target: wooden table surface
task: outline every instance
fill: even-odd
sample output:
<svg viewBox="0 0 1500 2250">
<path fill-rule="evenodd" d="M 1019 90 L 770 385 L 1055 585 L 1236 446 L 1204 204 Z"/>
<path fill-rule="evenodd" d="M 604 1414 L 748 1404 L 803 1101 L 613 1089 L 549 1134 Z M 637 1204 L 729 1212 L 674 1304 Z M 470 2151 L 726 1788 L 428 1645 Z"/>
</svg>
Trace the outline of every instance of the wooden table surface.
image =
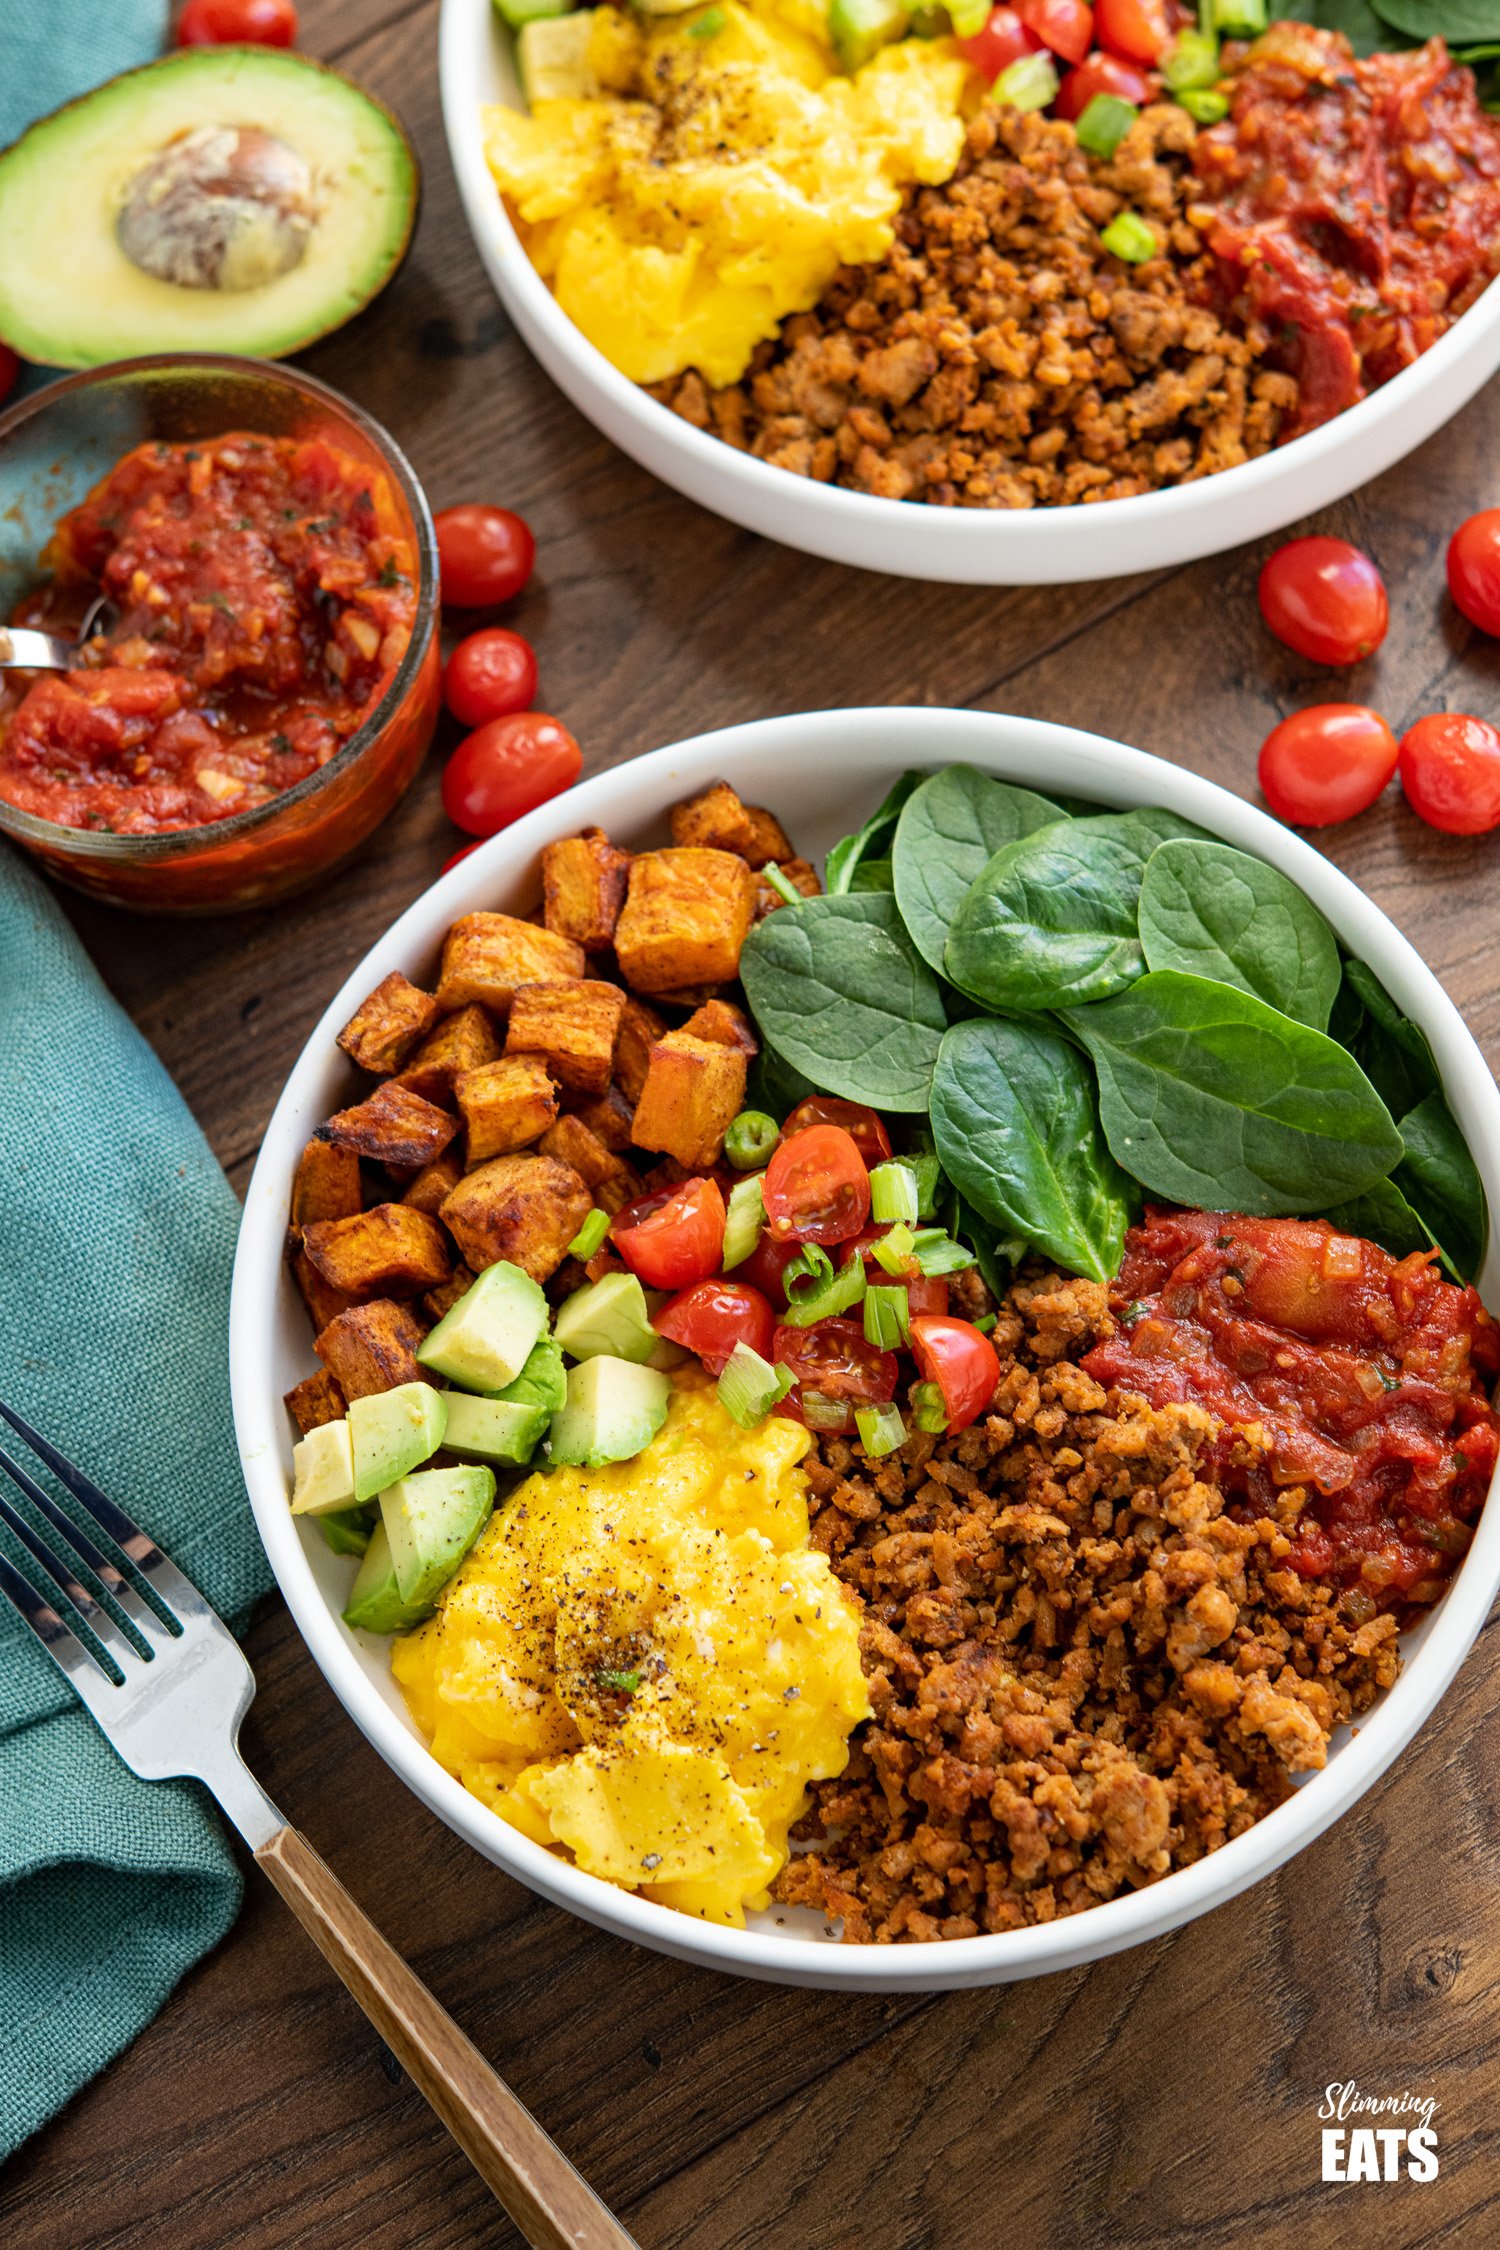
<svg viewBox="0 0 1500 2250">
<path fill-rule="evenodd" d="M 407 1794 L 337 1706 L 276 1601 L 248 1644 L 260 1684 L 244 1747 L 268 1787 L 649 2250 L 1116 2250 L 1116 2246 L 1327 2250 L 1500 2241 L 1500 2185 L 1491 2109 L 1500 2090 L 1500 1745 L 1483 1730 L 1500 1678 L 1492 1631 L 1400 1765 L 1336 1829 L 1273 1880 L 1172 1937 L 1037 1983 L 941 1997 L 823 1995 L 702 1974 L 602 1935 L 534 1898 L 474 1855 Z M 566 719 L 596 770 L 708 726 L 845 702 L 959 705 L 1030 714 L 1123 737 L 1253 797 L 1255 748 L 1278 715 L 1331 694 L 1377 702 L 1396 726 L 1444 704 L 1500 714 L 1500 644 L 1472 639 L 1442 595 L 1443 540 L 1463 514 L 1500 499 L 1500 388 L 1389 475 L 1321 520 L 1372 551 L 1392 588 L 1392 631 L 1377 659 L 1335 684 L 1269 642 L 1254 608 L 1255 549 L 1128 582 L 1006 592 L 925 586 L 813 562 L 721 523 L 653 481 L 577 417 L 508 328 L 472 249 L 447 166 L 436 85 L 437 0 L 306 0 L 303 44 L 353 73 L 400 112 L 426 165 L 425 206 L 411 259 L 381 302 L 305 361 L 393 429 L 437 506 L 472 497 L 516 505 L 536 528 L 541 566 L 514 619 L 539 647 L 545 707 Z M 268 1888 L 252 1876 L 240 1924 L 122 2059 L 14 2160 L 0 2186 L 0 2232 L 31 2250 L 458 2250 L 519 2240 Z M 335 985 L 459 844 L 438 802 L 441 736 L 422 778 L 359 863 L 307 898 L 245 919 L 157 925 L 73 901 L 74 920 L 108 981 L 154 1044 L 241 1188 L 284 1076 Z M 1496 842 L 1440 839 L 1392 798 L 1326 846 L 1416 941 L 1493 1060 L 1500 1055 Z M 1431 2184 L 1323 2185 L 1316 2108 L 1328 2083 L 1353 2079 L 1369 2092 L 1434 2094 L 1441 2172 Z"/>
</svg>

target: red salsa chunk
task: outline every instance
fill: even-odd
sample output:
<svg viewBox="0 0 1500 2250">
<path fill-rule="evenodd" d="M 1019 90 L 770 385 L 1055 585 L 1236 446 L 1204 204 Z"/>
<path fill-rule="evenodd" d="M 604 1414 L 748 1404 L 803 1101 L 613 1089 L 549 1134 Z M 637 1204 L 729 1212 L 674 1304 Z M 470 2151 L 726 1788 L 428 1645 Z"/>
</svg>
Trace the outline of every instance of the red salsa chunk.
<svg viewBox="0 0 1500 2250">
<path fill-rule="evenodd" d="M 1223 1488 L 1260 1513 L 1271 1514 L 1291 1486 L 1306 1492 L 1288 1561 L 1299 1574 L 1365 1590 L 1380 1609 L 1433 1601 L 1467 1545 L 1500 1451 L 1500 1422 L 1487 1399 L 1500 1365 L 1500 1333 L 1473 1289 L 1444 1281 L 1428 1252 L 1397 1259 L 1370 1242 L 1340 1234 L 1326 1222 L 1155 1209 L 1131 1232 L 1111 1303 L 1121 1327 L 1082 1363 L 1100 1383 L 1139 1394 L 1153 1405 L 1196 1401 L 1222 1423 L 1213 1469 Z"/>
<path fill-rule="evenodd" d="M 385 477 L 328 442 L 233 433 L 197 443 L 148 443 L 129 453 L 57 527 L 42 559 L 53 575 L 14 620 L 72 637 L 100 591 L 116 606 L 117 620 L 90 640 L 83 665 L 66 675 L 14 675 L 0 687 L 0 799 L 67 827 L 140 835 L 199 826 L 266 803 L 327 763 L 378 703 L 407 650 L 416 612 L 416 558 Z"/>
</svg>

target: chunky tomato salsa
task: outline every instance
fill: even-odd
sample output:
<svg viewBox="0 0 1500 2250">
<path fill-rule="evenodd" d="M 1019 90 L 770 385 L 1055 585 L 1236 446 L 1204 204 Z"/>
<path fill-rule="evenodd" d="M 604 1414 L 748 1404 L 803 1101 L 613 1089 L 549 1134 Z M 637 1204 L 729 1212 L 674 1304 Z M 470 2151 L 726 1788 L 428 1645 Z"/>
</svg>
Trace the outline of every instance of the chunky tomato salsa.
<svg viewBox="0 0 1500 2250">
<path fill-rule="evenodd" d="M 1298 412 L 1280 431 L 1282 442 L 1331 418 L 1415 360 L 1473 303 L 1500 265 L 1500 122 L 1479 108 L 1472 72 L 1454 65 L 1441 38 L 1412 51 L 1355 58 L 1342 36 L 1285 21 L 1258 40 L 1236 79 L 1231 118 L 1199 136 L 1194 161 L 1211 210 L 1202 218 L 1229 308 L 1270 332 L 1300 389 Z"/>
<path fill-rule="evenodd" d="M 0 690 L 0 797 L 30 813 L 75 828 L 146 834 L 198 826 L 267 802 L 328 762 L 373 709 L 406 651 L 416 613 L 416 558 L 386 479 L 327 441 L 231 434 L 198 443 L 148 443 L 131 452 L 59 523 L 43 557 L 51 582 L 14 620 L 71 636 L 101 591 L 118 613 L 91 641 L 80 668 Z"/>
<path fill-rule="evenodd" d="M 1306 1492 L 1288 1561 L 1299 1574 L 1363 1589 L 1384 1609 L 1433 1600 L 1466 1547 L 1500 1452 L 1500 1423 L 1487 1398 L 1500 1366 L 1500 1332 L 1472 1289 L 1445 1282 L 1427 1253 L 1396 1259 L 1375 1244 L 1340 1234 L 1329 1223 L 1153 1209 L 1131 1234 L 1112 1300 L 1121 1327 L 1083 1361 L 1099 1382 L 1136 1392 L 1152 1404 L 1197 1401 L 1222 1422 L 1215 1471 L 1224 1489 L 1268 1515 L 1292 1486 Z"/>
</svg>

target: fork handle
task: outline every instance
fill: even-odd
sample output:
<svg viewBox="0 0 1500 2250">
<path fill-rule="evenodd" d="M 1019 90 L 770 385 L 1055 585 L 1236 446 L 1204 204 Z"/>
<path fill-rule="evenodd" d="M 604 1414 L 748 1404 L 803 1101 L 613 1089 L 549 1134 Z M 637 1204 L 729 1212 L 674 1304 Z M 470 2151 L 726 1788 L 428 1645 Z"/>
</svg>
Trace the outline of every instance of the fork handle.
<svg viewBox="0 0 1500 2250">
<path fill-rule="evenodd" d="M 389 1945 L 321 1858 L 293 1827 L 283 1826 L 255 1851 L 255 1859 L 534 2250 L 638 2250 L 638 2246 L 402 1958 Z"/>
</svg>

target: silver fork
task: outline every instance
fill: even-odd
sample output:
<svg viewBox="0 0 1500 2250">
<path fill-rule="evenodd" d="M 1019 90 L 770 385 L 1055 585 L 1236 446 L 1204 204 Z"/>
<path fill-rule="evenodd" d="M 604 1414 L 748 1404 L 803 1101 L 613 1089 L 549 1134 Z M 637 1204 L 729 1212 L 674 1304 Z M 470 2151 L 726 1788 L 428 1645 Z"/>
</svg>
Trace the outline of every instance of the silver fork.
<svg viewBox="0 0 1500 2250">
<path fill-rule="evenodd" d="M 256 1689 L 252 1671 L 233 1636 L 197 1588 L 116 1504 L 11 1409 L 0 1402 L 0 1414 L 92 1521 L 86 1531 L 22 1463 L 0 1445 L 0 1467 L 49 1527 L 44 1531 L 0 1489 L 0 1516 L 35 1564 L 36 1584 L 0 1553 L 0 1586 L 127 1766 L 144 1779 L 193 1776 L 209 1789 L 304 1927 L 534 2250 L 638 2250 L 632 2239 L 260 1786 L 240 1758 L 237 1733 Z M 98 1646 L 75 1631 L 70 1613 Z"/>
</svg>

